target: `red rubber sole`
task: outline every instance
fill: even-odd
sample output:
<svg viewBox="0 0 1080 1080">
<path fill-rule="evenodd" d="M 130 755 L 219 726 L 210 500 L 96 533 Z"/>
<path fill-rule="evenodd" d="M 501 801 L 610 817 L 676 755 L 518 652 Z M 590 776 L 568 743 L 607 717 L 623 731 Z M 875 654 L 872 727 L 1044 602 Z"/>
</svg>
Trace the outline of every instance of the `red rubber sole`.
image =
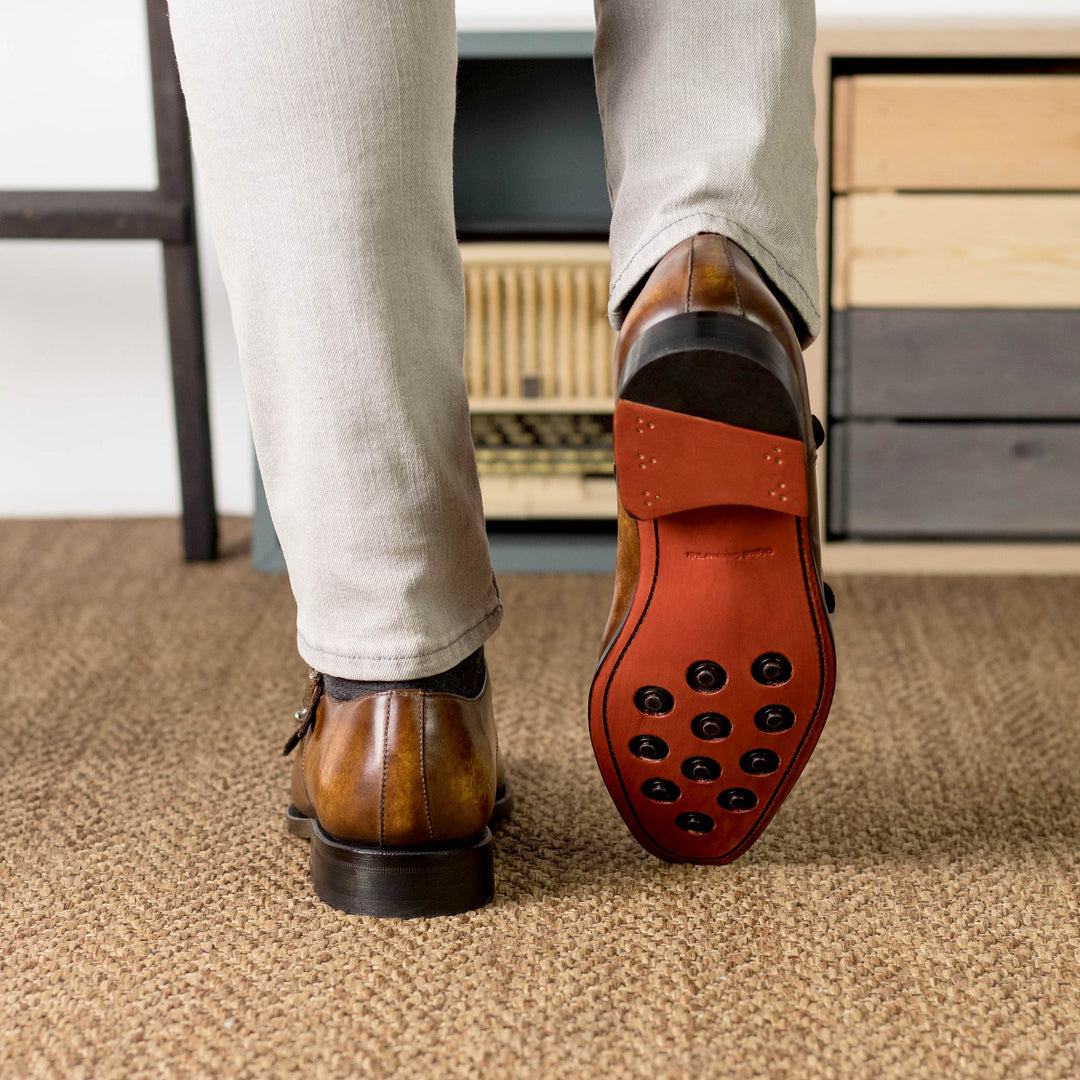
<svg viewBox="0 0 1080 1080">
<path fill-rule="evenodd" d="M 669 861 L 728 863 L 746 851 L 760 835 L 800 775 L 818 739 L 831 703 L 835 677 L 833 641 L 810 545 L 805 456 L 800 441 L 621 399 L 615 407 L 615 449 L 620 498 L 637 521 L 641 555 L 637 587 L 629 611 L 597 668 L 589 697 L 590 732 L 595 755 L 608 790 L 631 832 L 652 854 Z"/>
</svg>

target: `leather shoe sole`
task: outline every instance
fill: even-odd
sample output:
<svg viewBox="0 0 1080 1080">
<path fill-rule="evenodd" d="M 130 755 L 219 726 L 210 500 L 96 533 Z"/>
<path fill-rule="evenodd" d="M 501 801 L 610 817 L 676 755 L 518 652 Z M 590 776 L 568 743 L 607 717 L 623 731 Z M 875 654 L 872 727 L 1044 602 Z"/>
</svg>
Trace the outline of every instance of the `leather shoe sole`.
<svg viewBox="0 0 1080 1080">
<path fill-rule="evenodd" d="M 835 659 L 821 582 L 813 559 L 808 506 L 813 433 L 808 430 L 792 363 L 773 334 L 746 318 L 710 310 L 669 316 L 645 330 L 627 355 L 618 388 L 614 419 L 616 472 L 620 500 L 637 524 L 641 561 L 633 601 L 600 660 L 590 691 L 590 735 L 604 781 L 628 827 L 646 850 L 667 861 L 726 864 L 745 852 L 761 833 L 795 784 L 821 732 L 833 694 Z"/>
</svg>

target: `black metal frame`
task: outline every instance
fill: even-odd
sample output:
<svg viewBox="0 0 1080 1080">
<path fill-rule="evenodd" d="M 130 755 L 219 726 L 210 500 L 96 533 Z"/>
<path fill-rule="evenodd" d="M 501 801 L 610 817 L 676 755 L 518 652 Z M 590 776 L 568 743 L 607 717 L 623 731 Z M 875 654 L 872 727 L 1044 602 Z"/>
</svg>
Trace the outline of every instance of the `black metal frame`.
<svg viewBox="0 0 1080 1080">
<path fill-rule="evenodd" d="M 159 240 L 162 244 L 169 339 L 182 497 L 184 557 L 188 561 L 211 560 L 217 555 L 217 520 L 213 482 L 202 307 L 194 208 L 194 193 L 188 124 L 177 68 L 165 0 L 146 0 L 159 182 L 157 190 L 105 191 L 0 191 L 0 238 L 61 239 Z"/>
</svg>

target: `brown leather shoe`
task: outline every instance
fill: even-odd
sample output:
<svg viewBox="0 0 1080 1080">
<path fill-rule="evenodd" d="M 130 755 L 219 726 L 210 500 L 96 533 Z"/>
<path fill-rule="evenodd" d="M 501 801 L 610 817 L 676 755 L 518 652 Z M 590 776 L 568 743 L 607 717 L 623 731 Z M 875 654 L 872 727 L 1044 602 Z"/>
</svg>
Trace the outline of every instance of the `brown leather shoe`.
<svg viewBox="0 0 1080 1080">
<path fill-rule="evenodd" d="M 289 832 L 310 839 L 311 876 L 316 893 L 329 905 L 350 913 L 403 918 L 454 914 L 480 907 L 492 899 L 494 888 L 491 823 L 507 815 L 513 805 L 498 750 L 489 676 L 475 698 L 415 689 L 393 689 L 339 702 L 324 691 L 322 674 L 311 670 L 306 701 L 296 716 L 301 724 L 284 748 L 286 755 L 300 744 L 292 775 L 292 800 L 286 815 Z"/>
<path fill-rule="evenodd" d="M 814 466 L 823 431 L 811 414 L 799 340 L 786 313 L 748 254 L 727 237 L 703 232 L 676 246 L 654 268 L 627 314 L 616 345 L 614 439 L 619 502 L 619 531 L 615 593 L 590 694 L 590 729 L 594 752 L 610 793 L 630 830 L 646 849 L 665 860 L 723 864 L 737 858 L 757 839 L 798 778 L 822 730 L 833 694 L 835 660 L 829 618 L 831 594 L 821 578 Z"/>
</svg>

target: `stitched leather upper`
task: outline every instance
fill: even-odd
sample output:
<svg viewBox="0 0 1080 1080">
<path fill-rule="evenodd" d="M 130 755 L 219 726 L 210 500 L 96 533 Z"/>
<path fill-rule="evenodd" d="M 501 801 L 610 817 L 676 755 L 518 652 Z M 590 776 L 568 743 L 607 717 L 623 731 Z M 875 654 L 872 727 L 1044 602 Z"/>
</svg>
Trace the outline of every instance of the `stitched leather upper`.
<svg viewBox="0 0 1080 1080">
<path fill-rule="evenodd" d="M 291 794 L 299 812 L 317 818 L 326 831 L 341 840 L 390 847 L 468 840 L 482 832 L 490 818 L 501 779 L 489 678 L 477 699 L 412 689 L 391 690 L 340 702 L 323 693 L 315 717 L 294 764 Z"/>
</svg>

